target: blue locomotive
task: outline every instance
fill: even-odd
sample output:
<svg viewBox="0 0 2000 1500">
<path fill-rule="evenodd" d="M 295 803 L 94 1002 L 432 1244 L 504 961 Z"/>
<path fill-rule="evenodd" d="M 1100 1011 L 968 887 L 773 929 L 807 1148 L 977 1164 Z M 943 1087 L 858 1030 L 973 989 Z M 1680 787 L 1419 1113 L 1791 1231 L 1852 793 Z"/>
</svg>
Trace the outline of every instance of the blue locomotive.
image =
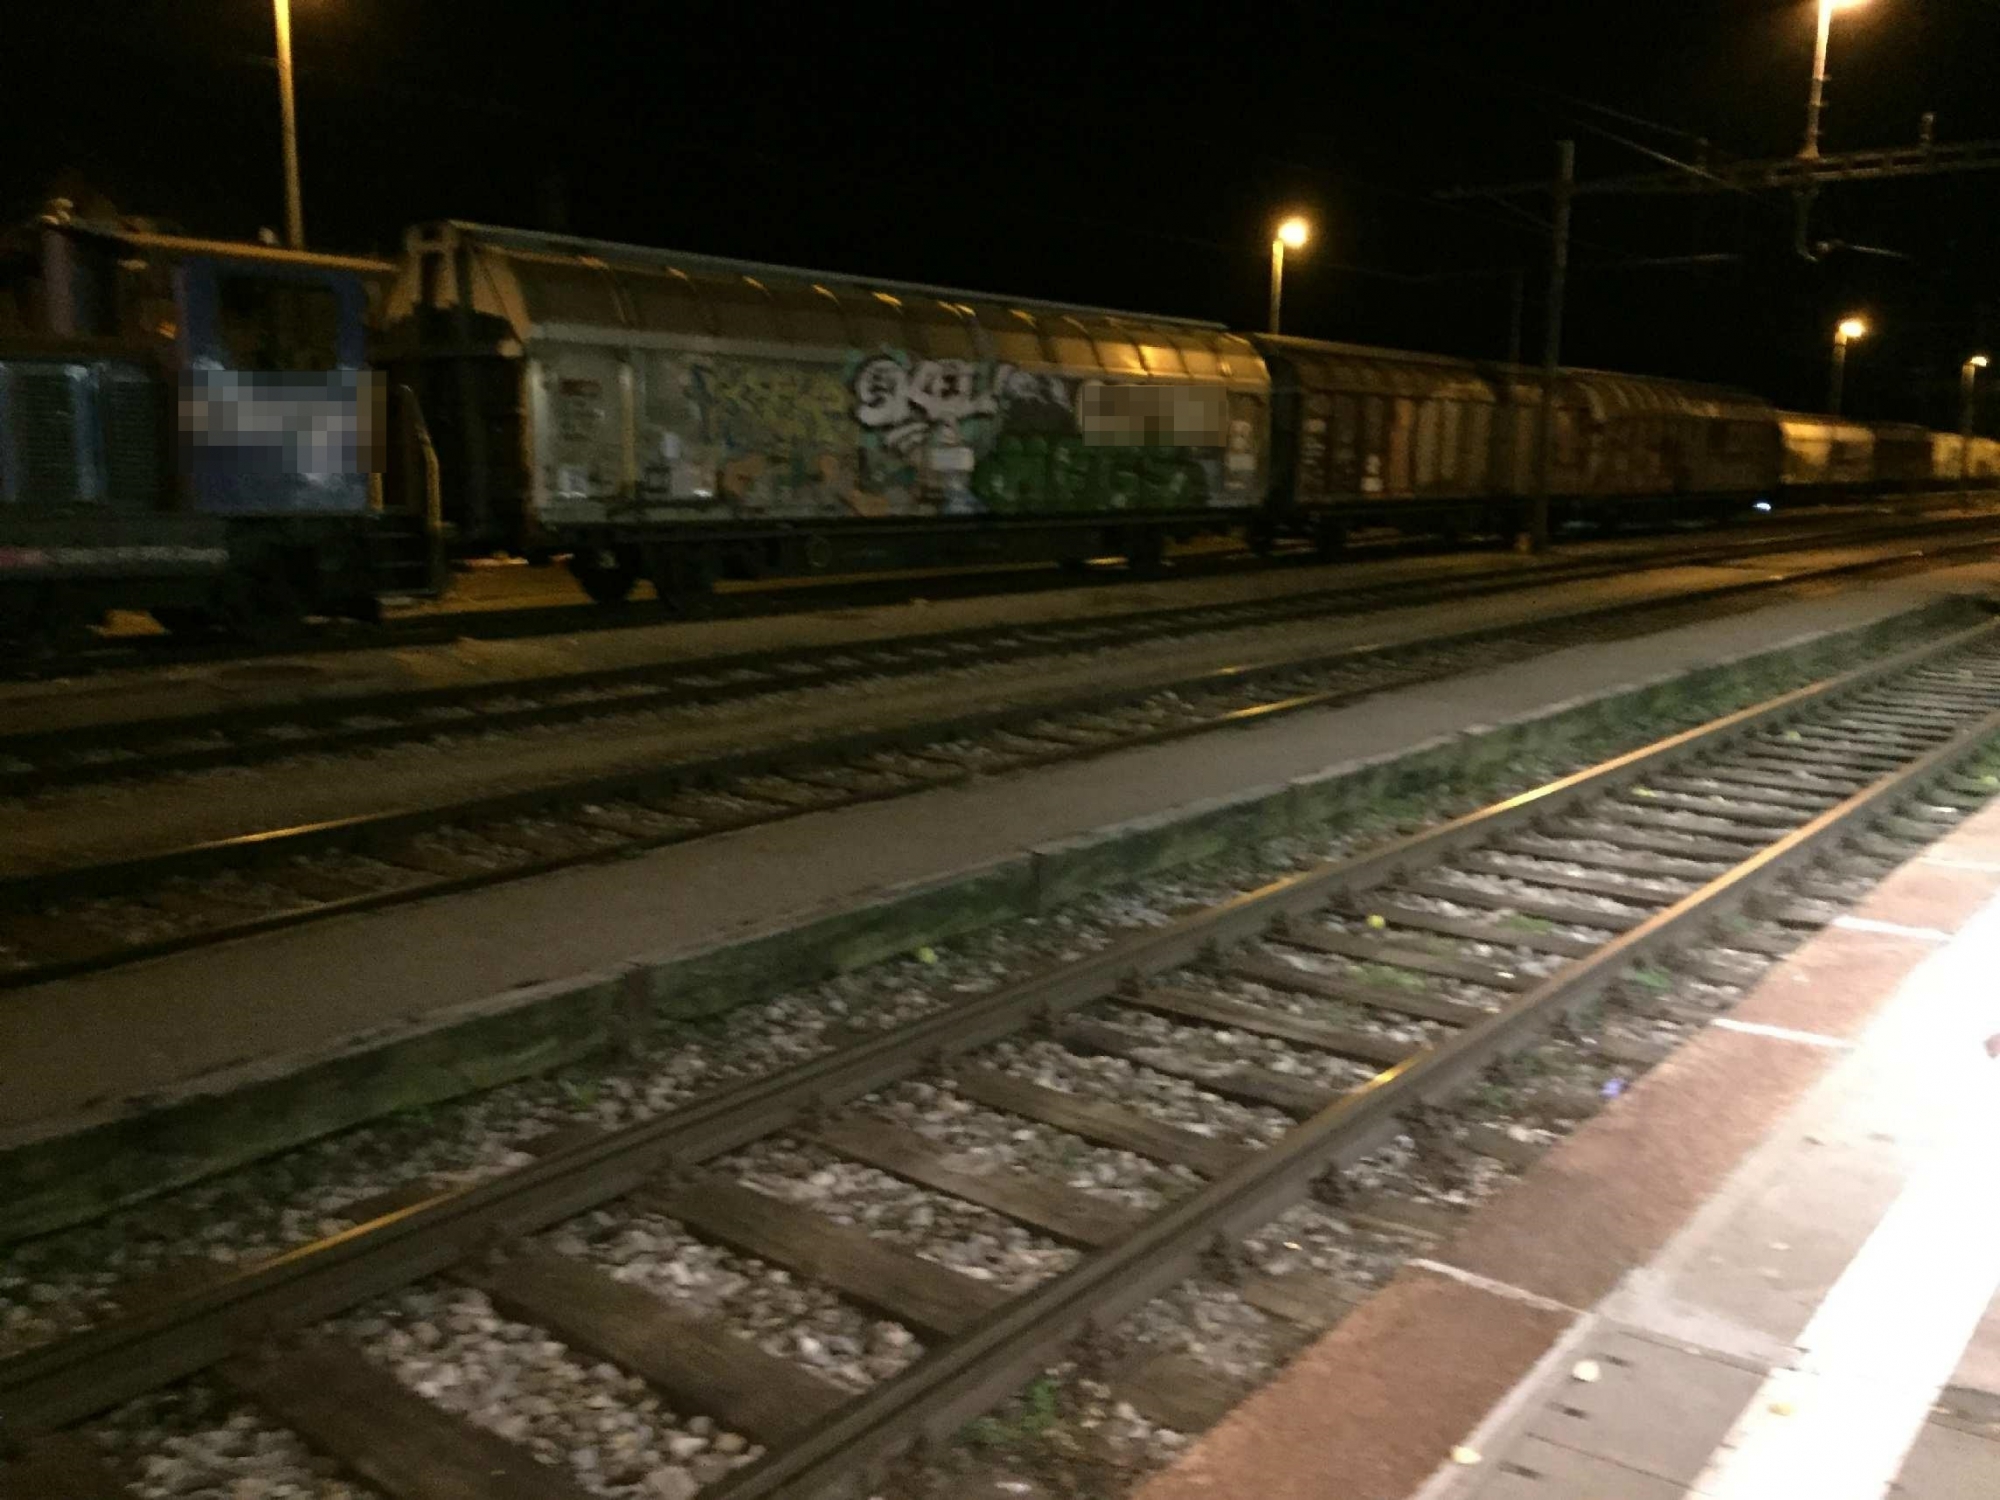
<svg viewBox="0 0 2000 1500">
<path fill-rule="evenodd" d="M 413 407 L 392 399 L 368 361 L 372 306 L 393 267 L 383 262 L 91 225 L 56 209 L 14 242 L 0 277 L 0 424 L 0 636 L 63 637 L 99 621 L 109 609 L 148 611 L 172 629 L 222 628 L 251 637 L 273 634 L 308 615 L 374 618 L 385 588 L 425 588 L 435 579 L 434 516 L 425 512 L 420 426 Z"/>
</svg>

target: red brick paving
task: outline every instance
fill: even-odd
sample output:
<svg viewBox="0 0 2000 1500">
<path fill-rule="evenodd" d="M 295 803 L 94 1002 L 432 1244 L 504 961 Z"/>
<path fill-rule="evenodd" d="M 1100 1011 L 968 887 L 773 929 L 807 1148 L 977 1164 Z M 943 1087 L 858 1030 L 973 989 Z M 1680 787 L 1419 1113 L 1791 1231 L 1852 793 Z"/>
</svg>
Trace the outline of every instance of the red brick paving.
<svg viewBox="0 0 2000 1500">
<path fill-rule="evenodd" d="M 1742 1157 L 1841 1054 L 1835 1051 L 1720 1030 L 1704 1031 L 1531 1170 L 1520 1183 L 1482 1208 L 1437 1259 L 1578 1308 L 1588 1308 L 1612 1290 L 1627 1271 L 1648 1261 L 1733 1171 Z"/>
<path fill-rule="evenodd" d="M 1572 1318 L 1408 1266 L 1391 1284 L 1310 1348 L 1138 1494 L 1141 1500 L 1399 1500 L 1422 1484 L 1561 1335 Z M 1844 1054 L 1839 1050 L 1719 1029 L 1705 1030 L 1535 1166 L 1515 1187 L 1478 1209 L 1456 1240 L 1432 1258 L 1577 1309 L 1589 1308 L 1658 1252 L 1790 1108 Z M 1772 972 L 1732 1013 L 1733 1019 L 1845 1038 L 1855 1037 L 1937 944 L 1920 938 L 1828 927 Z M 1886 879 L 1854 915 L 1911 927 L 1954 931 L 2000 889 L 2000 873 L 1912 862 Z M 1977 816 L 1933 852 L 2000 865 L 2000 805 Z"/>
<path fill-rule="evenodd" d="M 1470 1425 L 1463 1414 L 1485 1412 L 1527 1372 L 1570 1322 L 1570 1315 L 1500 1298 L 1425 1271 L 1408 1268 L 1215 1428 L 1183 1461 L 1145 1485 L 1137 1500 L 1398 1500 L 1423 1480 Z"/>
</svg>

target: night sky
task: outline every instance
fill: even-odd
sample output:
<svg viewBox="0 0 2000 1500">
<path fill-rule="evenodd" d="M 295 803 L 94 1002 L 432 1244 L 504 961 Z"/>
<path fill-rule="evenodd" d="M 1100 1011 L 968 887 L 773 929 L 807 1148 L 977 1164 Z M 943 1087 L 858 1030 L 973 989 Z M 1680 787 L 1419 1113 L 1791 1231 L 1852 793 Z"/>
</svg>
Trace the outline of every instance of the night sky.
<svg viewBox="0 0 2000 1500">
<path fill-rule="evenodd" d="M 425 0 L 293 0 L 307 233 L 316 248 L 392 251 L 409 222 L 459 216 L 837 270 L 1258 325 L 1262 317 L 1270 226 L 1278 209 L 1303 209 L 1321 231 L 1287 275 L 1287 331 L 1490 357 L 1507 348 L 1511 272 L 1527 271 L 1526 355 L 1539 356 L 1542 202 L 1440 204 L 1438 188 L 1546 177 L 1558 135 L 1576 138 L 1582 179 L 1652 169 L 1625 141 L 1684 156 L 1705 136 L 1719 158 L 1791 154 L 1800 142 L 1812 42 L 1811 0 L 1643 0 L 1241 4 L 796 5 Z M 2000 335 L 2000 172 L 1828 190 L 1813 235 L 1846 244 L 1815 265 L 1793 255 L 1790 200 L 1734 194 L 1672 201 L 1590 198 L 1579 203 L 1567 361 L 1742 384 L 1791 406 L 1820 404 L 1832 321 L 1865 310 L 1880 330 L 1851 362 L 1850 411 L 1953 425 L 1958 362 Z M 120 207 L 204 234 L 247 236 L 283 220 L 269 0 L 65 0 L 11 7 L 0 55 L 8 147 L 0 156 L 0 204 L 17 220 L 56 187 L 86 183 Z M 1825 150 L 1914 143 L 1923 111 L 1936 111 L 1939 141 L 2000 138 L 2000 0 L 1874 0 L 1835 18 Z M 1700 255 L 1732 259 L 1649 268 L 1615 262 Z"/>
</svg>

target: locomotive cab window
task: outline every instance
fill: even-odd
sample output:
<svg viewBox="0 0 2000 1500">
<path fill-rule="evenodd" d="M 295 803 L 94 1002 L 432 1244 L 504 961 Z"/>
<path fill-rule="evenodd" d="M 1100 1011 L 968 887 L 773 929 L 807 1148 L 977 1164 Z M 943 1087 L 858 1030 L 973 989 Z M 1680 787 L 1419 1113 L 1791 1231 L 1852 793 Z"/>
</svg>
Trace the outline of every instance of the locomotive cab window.
<svg viewBox="0 0 2000 1500">
<path fill-rule="evenodd" d="M 338 308 L 333 289 L 324 285 L 266 277 L 223 276 L 218 289 L 219 332 L 232 367 L 241 371 L 322 372 L 338 369 Z"/>
</svg>

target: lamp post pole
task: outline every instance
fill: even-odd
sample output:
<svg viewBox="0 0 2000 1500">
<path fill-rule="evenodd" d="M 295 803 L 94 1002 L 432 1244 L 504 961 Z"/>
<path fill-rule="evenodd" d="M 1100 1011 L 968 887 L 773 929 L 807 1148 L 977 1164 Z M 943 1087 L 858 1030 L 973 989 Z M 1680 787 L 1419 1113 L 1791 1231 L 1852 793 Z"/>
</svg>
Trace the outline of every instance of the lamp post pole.
<svg viewBox="0 0 2000 1500">
<path fill-rule="evenodd" d="M 1819 140 L 1832 12 L 1835 7 L 1835 0 L 1819 0 L 1815 54 L 1808 102 L 1805 140 L 1799 155 L 1801 159 L 1812 160 L 1819 157 Z"/>
<path fill-rule="evenodd" d="M 1835 329 L 1828 407 L 1831 414 L 1837 416 L 1842 414 L 1845 368 L 1849 345 L 1869 332 L 1866 321 L 1856 315 L 1842 319 Z"/>
<path fill-rule="evenodd" d="M 1284 259 L 1285 246 L 1282 238 L 1274 237 L 1271 246 L 1271 266 L 1269 296 L 1269 330 L 1273 335 L 1280 332 Z"/>
<path fill-rule="evenodd" d="M 1832 415 L 1839 416 L 1842 412 L 1845 361 L 1847 352 L 1847 340 L 1837 332 L 1835 341 L 1830 381 L 1829 410 Z"/>
<path fill-rule="evenodd" d="M 1962 367 L 1960 424 L 1961 446 L 1961 488 L 1969 488 L 1971 451 L 1975 422 L 1976 384 L 1978 372 L 1988 366 L 1989 360 L 1985 354 L 1975 354 L 1966 360 Z"/>
<path fill-rule="evenodd" d="M 1281 222 L 1274 231 L 1271 247 L 1271 268 L 1269 294 L 1269 330 L 1273 335 L 1280 332 L 1283 274 L 1286 248 L 1303 248 L 1310 236 L 1310 226 L 1303 217 L 1294 215 Z"/>
<path fill-rule="evenodd" d="M 300 250 L 305 249 L 291 50 L 290 0 L 273 0 L 281 103 L 286 205 L 286 238 L 289 249 Z"/>
</svg>

